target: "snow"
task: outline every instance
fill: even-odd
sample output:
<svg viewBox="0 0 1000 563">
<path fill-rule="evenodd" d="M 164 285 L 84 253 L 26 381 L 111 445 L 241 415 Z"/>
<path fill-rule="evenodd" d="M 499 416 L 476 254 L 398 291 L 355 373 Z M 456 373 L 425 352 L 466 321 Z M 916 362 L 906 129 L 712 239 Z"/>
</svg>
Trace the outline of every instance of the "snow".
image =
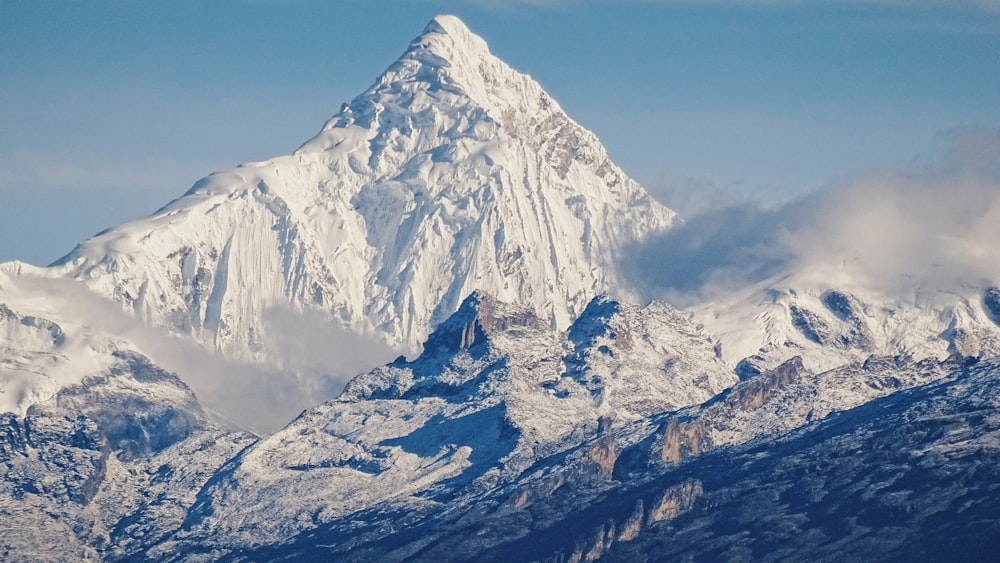
<svg viewBox="0 0 1000 563">
<path fill-rule="evenodd" d="M 871 355 L 905 355 L 917 360 L 928 358 L 941 360 L 956 352 L 968 356 L 994 356 L 1000 349 L 1000 336 L 984 301 L 989 288 L 969 284 L 963 291 L 916 288 L 893 293 L 870 288 L 853 280 L 802 270 L 777 277 L 692 308 L 693 317 L 718 339 L 724 360 L 734 368 L 743 358 L 756 357 L 761 366 L 774 367 L 794 356 L 802 356 L 809 370 L 823 371 L 864 359 Z M 837 310 L 836 302 L 847 303 L 848 311 Z"/>
<path fill-rule="evenodd" d="M 528 304 L 553 327 L 565 328 L 593 296 L 616 286 L 615 256 L 625 245 L 672 226 L 674 213 L 658 204 L 611 162 L 596 137 L 572 121 L 536 82 L 508 67 L 456 18 L 443 16 L 432 21 L 399 60 L 294 153 L 211 175 L 151 217 L 122 225 L 83 243 L 55 266 L 56 270 L 113 299 L 148 323 L 200 339 L 206 346 L 234 358 L 267 361 L 264 312 L 275 305 L 320 312 L 360 334 L 373 335 L 405 352 L 413 349 L 473 291 L 482 290 L 500 299 Z"/>
<path fill-rule="evenodd" d="M 37 271 L 33 266 L 17 263 L 0 264 L 0 412 L 11 412 L 23 415 L 29 406 L 46 401 L 62 388 L 81 383 L 86 376 L 102 371 L 113 363 L 112 351 L 128 348 L 111 335 L 95 333 L 60 312 L 69 309 L 61 295 L 40 291 L 38 284 L 33 283 L 31 274 Z"/>
<path fill-rule="evenodd" d="M 959 291 L 873 289 L 839 271 L 803 268 L 682 311 L 660 301 L 638 306 L 617 293 L 616 256 L 630 244 L 671 227 L 676 219 L 614 165 L 594 135 L 574 123 L 534 81 L 508 67 L 455 17 L 439 15 L 382 76 L 293 154 L 244 165 L 205 178 L 152 216 L 122 225 L 89 239 L 51 268 L 0 263 L 0 462 L 8 475 L 0 488 L 0 514 L 31 523 L 31 534 L 0 530 L 0 545 L 25 556 L 54 536 L 71 538 L 44 557 L 217 559 L 235 550 L 278 549 L 302 541 L 304 552 L 328 547 L 347 557 L 389 560 L 456 550 L 442 536 L 483 551 L 511 542 L 552 551 L 547 534 L 597 514 L 601 522 L 563 538 L 575 553 L 601 554 L 617 541 L 611 511 L 628 528 L 629 543 L 683 521 L 705 496 L 721 503 L 755 494 L 740 510 L 769 505 L 749 469 L 762 460 L 804 477 L 790 452 L 822 458 L 824 451 L 879 454 L 866 417 L 947 430 L 912 436 L 919 448 L 892 454 L 944 459 L 996 448 L 996 360 L 999 344 L 997 289 L 972 284 Z M 376 338 L 409 354 L 352 378 L 341 395 L 309 408 L 269 437 L 222 430 L 206 415 L 191 389 L 249 411 L 262 410 L 244 388 L 262 384 L 258 393 L 303 390 L 307 381 L 264 371 L 265 383 L 243 363 L 216 362 L 224 357 L 301 370 L 312 347 L 340 350 L 319 325 L 353 330 L 348 355 L 358 356 Z M 738 456 L 740 482 L 719 484 L 717 462 Z M 873 479 L 834 484 L 851 495 L 879 495 Z M 186 353 L 194 340 L 218 355 Z M 236 367 L 240 380 L 209 373 Z M 902 504 L 909 493 L 901 491 L 884 502 Z M 792 447 L 815 431 L 819 441 Z"/>
</svg>

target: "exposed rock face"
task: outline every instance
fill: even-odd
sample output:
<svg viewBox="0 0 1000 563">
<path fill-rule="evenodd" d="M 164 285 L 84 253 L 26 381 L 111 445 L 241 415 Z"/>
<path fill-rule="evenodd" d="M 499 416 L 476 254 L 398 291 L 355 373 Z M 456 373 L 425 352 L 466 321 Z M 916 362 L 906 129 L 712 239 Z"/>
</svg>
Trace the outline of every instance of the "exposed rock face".
<svg viewBox="0 0 1000 563">
<path fill-rule="evenodd" d="M 704 493 L 701 482 L 697 480 L 692 480 L 669 488 L 664 492 L 655 505 L 651 507 L 647 520 L 650 524 L 674 519 L 694 506 L 695 501 Z"/>
<path fill-rule="evenodd" d="M 617 541 L 622 542 L 626 542 L 631 541 L 639 537 L 641 531 L 645 520 L 644 502 L 640 499 L 636 503 L 635 509 L 631 516 L 621 525 Z"/>
<path fill-rule="evenodd" d="M 831 290 L 822 295 L 822 302 L 837 318 L 847 324 L 847 331 L 840 334 L 834 345 L 843 346 L 841 347 L 865 350 L 871 350 L 874 344 L 874 340 L 863 318 L 862 307 L 856 298 L 837 290 Z"/>
<path fill-rule="evenodd" d="M 725 400 L 730 400 L 741 410 L 747 410 L 760 408 L 783 389 L 791 385 L 807 371 L 804 366 L 800 357 L 794 357 L 776 368 L 738 388 Z"/>
<path fill-rule="evenodd" d="M 703 424 L 697 421 L 686 423 L 681 423 L 675 418 L 671 418 L 664 427 L 660 457 L 662 461 L 675 463 L 687 458 L 699 455 L 703 450 L 711 448 L 711 443 L 707 437 Z"/>
<path fill-rule="evenodd" d="M 607 418 L 603 417 L 599 419 L 598 428 L 598 439 L 592 443 L 586 452 L 583 458 L 584 462 L 592 464 L 596 467 L 600 476 L 606 479 L 611 478 L 620 449 L 611 431 L 612 425 L 612 421 Z"/>
<path fill-rule="evenodd" d="M 766 405 L 776 396 L 787 392 L 789 387 L 797 386 L 803 373 L 807 373 L 800 358 L 795 357 L 777 368 L 743 383 L 720 397 L 719 401 L 705 408 L 705 412 L 721 411 L 737 411 L 743 413 L 749 413 Z M 712 428 L 714 417 L 693 417 L 675 416 L 670 418 L 662 426 L 658 456 L 661 461 L 675 463 L 701 454 L 715 447 Z"/>
<path fill-rule="evenodd" d="M 995 323 L 1000 324 L 1000 288 L 994 287 L 989 287 L 984 291 L 983 298 L 983 306 L 990 318 Z"/>
<path fill-rule="evenodd" d="M 821 345 L 827 344 L 831 330 L 821 318 L 807 310 L 792 304 L 789 309 L 793 326 L 799 330 L 808 340 Z"/>
</svg>

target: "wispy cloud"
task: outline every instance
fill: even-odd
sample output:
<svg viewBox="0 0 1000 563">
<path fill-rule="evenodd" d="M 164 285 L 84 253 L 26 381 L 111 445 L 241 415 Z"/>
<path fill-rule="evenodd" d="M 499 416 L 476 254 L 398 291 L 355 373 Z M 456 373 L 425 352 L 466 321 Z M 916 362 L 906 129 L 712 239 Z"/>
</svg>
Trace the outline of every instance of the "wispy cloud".
<svg viewBox="0 0 1000 563">
<path fill-rule="evenodd" d="M 841 183 L 770 210 L 745 202 L 714 208 L 691 218 L 685 225 L 664 236 L 639 245 L 623 259 L 623 270 L 637 292 L 645 298 L 665 298 L 684 304 L 791 271 L 828 271 L 876 289 L 891 289 L 903 284 L 942 289 L 1000 281 L 1000 265 L 995 258 L 1000 252 L 1000 129 L 957 129 L 940 135 L 931 154 L 909 163 L 862 172 Z"/>
<path fill-rule="evenodd" d="M 948 132 L 937 138 L 935 152 L 907 166 L 861 174 L 845 184 L 815 197 L 804 210 L 803 221 L 798 228 L 783 234 L 782 242 L 793 254 L 795 268 L 827 266 L 832 258 L 841 259 L 843 267 L 869 285 L 897 284 L 903 277 L 925 286 L 947 288 L 996 280 L 1000 272 L 995 256 L 1000 249 L 1000 129 L 962 129 Z"/>
<path fill-rule="evenodd" d="M 149 327 L 121 310 L 118 305 L 94 293 L 77 281 L 31 277 L 29 282 L 31 295 L 43 295 L 51 303 L 57 304 L 60 314 L 92 330 L 127 339 L 156 364 L 176 374 L 194 391 L 203 407 L 240 427 L 259 432 L 271 432 L 285 425 L 304 409 L 320 404 L 336 396 L 351 377 L 393 359 L 395 353 L 379 341 L 350 333 L 320 316 L 275 309 L 266 314 L 269 335 L 275 338 L 269 343 L 279 354 L 273 364 L 257 364 L 230 360 L 207 350 L 189 338 L 169 336 L 159 329 Z"/>
</svg>

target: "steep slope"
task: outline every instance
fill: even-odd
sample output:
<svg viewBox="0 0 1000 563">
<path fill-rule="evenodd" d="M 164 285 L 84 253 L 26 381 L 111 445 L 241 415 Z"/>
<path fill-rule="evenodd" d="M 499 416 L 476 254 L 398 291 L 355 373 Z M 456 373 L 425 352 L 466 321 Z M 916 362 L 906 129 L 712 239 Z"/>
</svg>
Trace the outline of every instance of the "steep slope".
<svg viewBox="0 0 1000 563">
<path fill-rule="evenodd" d="M 611 162 L 596 137 L 572 121 L 536 82 L 506 66 L 455 17 L 436 17 L 403 55 L 371 87 L 336 114 L 316 137 L 290 155 L 211 175 L 151 217 L 116 227 L 84 242 L 55 265 L 55 274 L 76 278 L 153 325 L 194 336 L 231 357 L 261 359 L 268 357 L 268 309 L 316 310 L 362 334 L 374 334 L 395 346 L 413 349 L 474 290 L 482 290 L 503 300 L 527 304 L 548 326 L 564 329 L 596 294 L 616 287 L 615 255 L 624 245 L 671 226 L 675 214 L 658 204 Z"/>
<path fill-rule="evenodd" d="M 404 507 L 405 519 L 466 503 L 488 492 L 501 490 L 528 472 L 540 460 L 557 456 L 595 434 L 667 410 L 703 402 L 734 382 L 736 378 L 715 358 L 710 341 L 683 315 L 659 303 L 649 310 L 623 306 L 602 298 L 595 299 L 566 335 L 554 332 L 528 308 L 511 306 L 476 293 L 428 339 L 422 356 L 411 362 L 401 360 L 355 379 L 338 399 L 304 413 L 289 426 L 243 452 L 220 472 L 192 509 L 183 530 L 171 539 L 169 551 L 176 554 L 219 553 L 281 543 L 291 536 L 324 526 L 349 524 L 365 534 L 378 534 L 391 523 L 378 507 Z M 155 549 L 148 554 L 159 559 L 169 552 Z"/>
<path fill-rule="evenodd" d="M 115 543 L 129 544 L 117 537 L 134 515 L 156 513 L 156 520 L 147 522 L 145 537 L 153 538 L 158 528 L 174 529 L 210 475 L 241 448 L 257 438 L 245 433 L 220 431 L 198 403 L 193 393 L 178 377 L 154 364 L 132 341 L 88 324 L 88 317 L 75 317 L 74 294 L 63 294 L 45 287 L 45 273 L 26 265 L 13 263 L 0 265 L 0 476 L 0 558 L 25 561 L 97 560 Z"/>
<path fill-rule="evenodd" d="M 543 448 L 546 438 L 531 429 L 553 425 L 545 401 L 562 402 L 569 418 L 575 418 L 573 398 L 589 394 L 584 383 L 563 398 L 506 394 L 504 401 L 470 415 L 461 378 L 448 369 L 433 368 L 430 373 L 447 376 L 449 384 L 400 364 L 358 379 L 343 399 L 304 415 L 274 439 L 249 449 L 192 510 L 194 524 L 175 548 L 180 559 L 237 548 L 222 560 L 469 561 L 657 560 L 661 558 L 776 559 L 802 555 L 809 559 L 870 558 L 880 560 L 958 548 L 971 557 L 988 554 L 1000 539 L 1000 529 L 991 508 L 1000 489 L 1000 475 L 992 461 L 1000 444 L 1000 417 L 995 415 L 1000 365 L 957 356 L 944 361 L 878 357 L 822 373 L 809 372 L 798 358 L 742 382 L 704 403 L 619 423 L 606 416 Z M 487 314 L 479 327 L 468 316 L 435 335 L 471 348 L 504 338 Z M 669 339 L 682 350 L 697 350 L 696 341 Z M 521 325 L 507 321 L 507 338 L 524 332 Z M 532 407 L 520 413 L 509 407 L 519 399 Z M 636 406 L 625 401 L 615 412 L 627 413 Z M 431 388 L 446 400 L 428 403 Z M 476 382 L 482 390 L 495 374 L 489 374 Z M 604 342 L 617 354 L 623 342 Z M 271 518 L 244 510 L 256 506 Z M 657 377 L 638 377 L 647 385 Z"/>
<path fill-rule="evenodd" d="M 993 362 L 970 365 L 958 362 L 941 364 L 939 376 L 918 387 L 879 398 L 789 433 L 702 455 L 680 464 L 668 464 L 645 480 L 634 474 L 612 494 L 599 495 L 592 506 L 569 515 L 555 526 L 518 539 L 515 547 L 484 554 L 479 560 L 506 560 L 514 554 L 522 558 L 580 554 L 609 561 L 698 560 L 785 560 L 789 558 L 813 560 L 993 560 L 1000 540 L 995 504 L 1000 498 L 1000 473 L 993 461 L 1000 446 L 1000 418 L 996 414 L 1000 366 Z M 883 375 L 908 371 L 897 367 L 883 371 Z"/>
</svg>

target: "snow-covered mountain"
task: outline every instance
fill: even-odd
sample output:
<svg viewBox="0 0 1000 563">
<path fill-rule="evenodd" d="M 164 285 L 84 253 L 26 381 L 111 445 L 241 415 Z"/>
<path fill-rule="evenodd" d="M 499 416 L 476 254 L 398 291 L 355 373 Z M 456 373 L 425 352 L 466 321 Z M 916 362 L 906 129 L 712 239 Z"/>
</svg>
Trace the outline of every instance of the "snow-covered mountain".
<svg viewBox="0 0 1000 563">
<path fill-rule="evenodd" d="M 534 81 L 503 64 L 459 20 L 436 17 L 395 64 L 294 154 L 211 175 L 155 215 L 98 234 L 48 269 L 13 263 L 0 265 L 0 556 L 15 560 L 204 561 L 336 560 L 355 561 L 560 561 L 689 559 L 910 559 L 920 555 L 977 557 L 1000 545 L 997 396 L 1000 385 L 1000 289 L 983 283 L 952 289 L 875 290 L 834 271 L 794 270 L 682 311 L 664 302 L 632 304 L 616 267 L 622 251 L 679 221 L 613 165 L 595 137 L 570 120 Z M 243 388 L 260 382 L 238 358 L 279 365 L 302 349 L 277 346 L 276 310 L 300 337 L 317 318 L 419 353 L 367 370 L 269 436 L 235 430 L 202 405 L 192 390 L 226 394 L 231 404 L 247 403 Z M 213 379 L 207 369 L 237 370 L 238 380 Z"/>
<path fill-rule="evenodd" d="M 912 508 L 896 516 L 906 525 L 882 551 L 894 554 L 925 532 L 972 534 L 970 518 L 980 518 L 996 475 L 987 461 L 997 446 L 990 402 L 995 399 L 997 365 L 956 355 L 943 360 L 878 355 L 822 372 L 810 371 L 798 357 L 740 380 L 716 353 L 716 341 L 687 314 L 659 302 L 642 308 L 596 297 L 566 331 L 554 331 L 526 306 L 508 305 L 477 292 L 431 335 L 418 359 L 398 361 L 355 378 L 339 398 L 305 412 L 281 431 L 264 438 L 219 431 L 196 413 L 185 426 L 147 420 L 139 433 L 118 422 L 108 405 L 137 404 L 143 413 L 173 397 L 188 397 L 185 412 L 199 412 L 180 382 L 135 356 L 120 356 L 128 366 L 107 371 L 125 384 L 127 400 L 109 399 L 100 377 L 65 389 L 53 401 L 30 408 L 24 417 L 8 415 L 5 452 L 9 490 L 1 507 L 38 530 L 30 539 L 56 533 L 64 519 L 79 522 L 69 546 L 108 560 L 266 560 L 308 557 L 354 560 L 508 560 L 529 553 L 535 558 L 623 552 L 626 559 L 656 548 L 675 523 L 708 542 L 671 544 L 680 553 L 738 549 L 727 522 L 713 507 L 767 487 L 769 473 L 799 475 L 800 457 L 812 460 L 812 497 L 795 496 L 781 517 L 759 520 L 763 509 L 737 511 L 732 517 L 759 527 L 771 548 L 797 542 L 794 534 L 781 536 L 790 524 L 808 522 L 814 534 L 836 525 L 863 539 L 867 525 L 853 523 L 850 513 L 817 514 L 829 486 L 858 510 L 878 513 L 878 488 L 894 481 L 886 473 L 866 489 L 849 486 L 858 475 L 877 473 L 878 455 L 854 459 L 851 452 L 868 449 L 871 432 L 919 433 L 891 443 L 893 460 L 935 451 L 920 470 L 921 481 L 895 495 Z M 963 491 L 947 489 L 949 476 L 968 452 L 976 454 L 975 471 L 964 482 L 978 508 L 968 514 L 935 504 L 935 497 L 962 498 Z M 16 553 L 31 553 L 22 534 L 8 532 L 3 544 Z M 855 553 L 856 544 L 819 543 L 822 554 Z M 941 528 L 927 518 L 943 510 L 951 523 Z M 932 431 L 941 415 L 955 432 Z M 162 437 L 137 449 L 135 436 Z M 836 464 L 822 461 L 827 454 L 849 457 Z M 149 400 L 136 404 L 134 396 L 145 393 Z"/>
<path fill-rule="evenodd" d="M 150 217 L 115 227 L 83 243 L 56 264 L 58 273 L 78 279 L 153 325 L 194 336 L 231 357 L 259 359 L 266 354 L 265 311 L 273 307 L 320 311 L 361 334 L 373 334 L 402 349 L 413 349 L 473 291 L 478 289 L 503 300 L 526 304 L 548 325 L 564 329 L 595 295 L 618 287 L 614 259 L 623 246 L 670 227 L 675 214 L 659 204 L 611 162 L 596 136 L 573 122 L 535 81 L 504 64 L 455 17 L 436 17 L 398 60 L 369 89 L 348 104 L 296 153 L 214 174 Z"/>
<path fill-rule="evenodd" d="M 113 321 L 97 327 L 91 315 L 81 315 L 87 291 L 75 283 L 48 279 L 44 270 L 19 263 L 0 264 L 0 506 L 0 559 L 34 561 L 98 560 L 107 556 L 117 526 L 129 526 L 123 518 L 154 514 L 160 526 L 170 521 L 178 526 L 197 491 L 220 465 L 255 438 L 249 434 L 221 429 L 199 403 L 193 392 L 179 377 L 156 365 L 135 342 L 114 331 Z"/>
<path fill-rule="evenodd" d="M 284 429 L 249 448 L 227 466 L 192 509 L 188 529 L 177 535 L 203 549 L 206 541 L 222 551 L 280 543 L 292 535 L 363 512 L 383 503 L 438 504 L 449 498 L 473 496 L 508 485 L 539 462 L 579 444 L 605 424 L 623 424 L 683 406 L 701 403 L 733 384 L 736 376 L 714 357 L 710 341 L 682 314 L 661 303 L 642 310 L 597 297 L 566 333 L 555 332 L 526 306 L 512 306 L 475 293 L 427 341 L 423 355 L 411 362 L 401 360 L 355 379 L 338 399 L 304 413 Z"/>
<path fill-rule="evenodd" d="M 1000 355 L 1000 290 L 990 284 L 970 284 L 964 287 L 942 289 L 903 283 L 892 291 L 871 287 L 823 268 L 790 272 L 693 307 L 691 313 L 720 342 L 720 354 L 727 363 L 750 374 L 774 367 L 794 356 L 801 356 L 810 370 L 821 371 L 864 360 L 870 356 L 905 356 L 915 359 L 944 359 L 953 354 L 988 357 Z"/>
</svg>

